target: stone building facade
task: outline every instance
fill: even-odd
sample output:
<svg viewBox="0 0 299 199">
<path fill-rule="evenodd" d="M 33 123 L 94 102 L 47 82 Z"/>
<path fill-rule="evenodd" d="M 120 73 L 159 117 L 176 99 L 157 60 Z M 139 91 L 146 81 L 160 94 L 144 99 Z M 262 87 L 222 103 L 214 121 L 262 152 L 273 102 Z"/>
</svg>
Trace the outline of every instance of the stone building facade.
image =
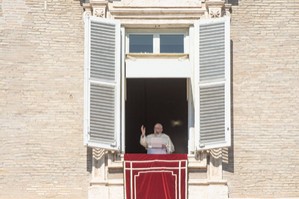
<svg viewBox="0 0 299 199">
<path fill-rule="evenodd" d="M 226 1 L 215 0 L 161 1 L 155 0 L 150 2 L 134 0 L 109 1 L 91 0 L 86 2 L 71 0 L 20 0 L 14 1 L 0 0 L 0 59 L 1 77 L 0 158 L 0 199 L 13 198 L 35 199 L 40 198 L 90 198 L 124 198 L 123 167 L 123 154 L 116 151 L 84 146 L 84 46 L 84 20 L 86 15 L 102 18 L 117 19 L 128 28 L 144 28 L 144 24 L 149 25 L 162 25 L 169 21 L 169 29 L 174 25 L 184 28 L 192 21 L 208 18 L 217 18 L 230 17 L 231 133 L 231 147 L 193 151 L 196 147 L 188 143 L 189 164 L 188 171 L 188 198 L 299 198 L 299 133 L 298 93 L 299 77 L 299 35 L 299 2 L 289 0 L 285 1 L 253 0 Z"/>
</svg>

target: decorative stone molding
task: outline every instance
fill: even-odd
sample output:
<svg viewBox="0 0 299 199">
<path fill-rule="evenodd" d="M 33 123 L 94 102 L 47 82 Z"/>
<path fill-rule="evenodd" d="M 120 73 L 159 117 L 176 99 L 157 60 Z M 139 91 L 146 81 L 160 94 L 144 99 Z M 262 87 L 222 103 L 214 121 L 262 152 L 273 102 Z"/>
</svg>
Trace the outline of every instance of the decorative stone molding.
<svg viewBox="0 0 299 199">
<path fill-rule="evenodd" d="M 89 3 L 84 3 L 82 6 L 84 10 L 83 17 L 87 16 L 91 16 L 92 15 L 91 11 L 91 7 Z"/>
<path fill-rule="evenodd" d="M 107 152 L 105 149 L 99 148 L 93 148 L 93 158 L 97 160 L 101 159 Z"/>
<path fill-rule="evenodd" d="M 225 1 L 223 0 L 206 0 L 206 8 L 208 13 L 208 17 L 211 18 L 219 18 L 225 16 L 223 15 L 230 16 L 231 4 L 225 4 Z"/>
<path fill-rule="evenodd" d="M 231 16 L 231 12 L 232 6 L 231 4 L 225 4 L 224 11 L 224 15 L 227 16 Z"/>
<path fill-rule="evenodd" d="M 212 149 L 209 151 L 210 155 L 211 156 L 216 159 L 223 157 L 222 156 L 222 148 L 218 148 L 216 149 Z"/>
<path fill-rule="evenodd" d="M 188 155 L 188 168 L 189 170 L 196 169 L 206 169 L 207 167 L 207 153 L 204 151 L 198 151 L 193 155 Z"/>
<path fill-rule="evenodd" d="M 90 5 L 92 11 L 92 15 L 98 17 L 102 18 L 106 18 L 107 16 L 108 0 L 90 0 L 89 6 Z"/>
<path fill-rule="evenodd" d="M 95 8 L 93 11 L 93 15 L 97 17 L 104 18 L 106 17 L 106 9 L 104 8 Z"/>
<path fill-rule="evenodd" d="M 221 15 L 220 11 L 215 9 L 213 11 L 213 8 L 210 12 L 210 17 L 213 18 L 219 18 Z"/>
<path fill-rule="evenodd" d="M 146 28 L 151 24 L 160 25 L 164 25 L 166 24 L 170 26 L 172 25 L 176 27 L 185 24 L 186 27 L 191 24 L 196 20 L 200 19 L 205 13 L 205 8 L 200 4 L 197 6 L 193 6 L 177 7 L 171 6 L 167 7 L 159 6 L 145 6 L 141 7 L 131 6 L 124 6 L 109 4 L 109 11 L 113 18 L 121 21 L 126 27 L 131 25 L 136 26 L 144 24 Z"/>
<path fill-rule="evenodd" d="M 222 174 L 222 148 L 217 148 L 219 149 L 211 149 L 209 152 L 209 157 L 208 174 L 208 179 L 211 180 L 222 180 L 223 175 Z"/>
<path fill-rule="evenodd" d="M 157 0 L 148 2 L 137 0 L 124 0 L 120 1 L 100 0 L 90 0 L 90 3 L 83 3 L 83 7 L 85 11 L 91 13 L 91 15 L 102 18 L 110 18 L 120 20 L 122 25 L 129 28 L 131 27 L 136 28 L 154 28 L 153 25 L 163 26 L 164 28 L 179 27 L 188 27 L 200 18 L 218 18 L 225 15 L 230 17 L 231 4 L 225 4 L 225 0 L 181 0 L 177 1 L 167 0 Z"/>
<path fill-rule="evenodd" d="M 109 178 L 109 171 L 111 170 L 115 171 L 120 172 L 122 173 L 123 169 L 123 165 L 122 164 L 123 158 L 121 158 L 117 152 L 104 149 L 100 148 L 93 148 L 92 151 L 92 175 L 91 184 L 101 184 L 106 185 L 110 179 Z"/>
<path fill-rule="evenodd" d="M 106 163 L 106 157 L 105 157 L 108 152 L 104 149 L 98 148 L 93 148 L 92 151 L 92 181 L 100 181 L 102 182 L 106 180 L 107 179 L 106 174 L 107 176 L 105 167 Z"/>
<path fill-rule="evenodd" d="M 87 9 L 91 10 L 93 16 L 104 18 L 110 18 L 115 19 L 121 21 L 121 24 L 126 27 L 147 27 L 153 25 L 159 25 L 170 27 L 188 27 L 195 22 L 193 20 L 197 20 L 203 17 L 206 11 L 205 7 L 201 1 L 195 0 L 180 0 L 176 1 L 168 0 L 158 0 L 150 1 L 130 0 L 114 1 L 106 0 L 90 0 L 90 2 L 83 6 L 87 11 Z"/>
</svg>

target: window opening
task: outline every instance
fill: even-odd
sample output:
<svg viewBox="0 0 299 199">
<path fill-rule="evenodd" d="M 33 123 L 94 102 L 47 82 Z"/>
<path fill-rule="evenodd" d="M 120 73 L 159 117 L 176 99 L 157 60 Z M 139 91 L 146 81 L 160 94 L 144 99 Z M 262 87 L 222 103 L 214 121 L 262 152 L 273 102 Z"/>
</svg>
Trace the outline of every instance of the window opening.
<svg viewBox="0 0 299 199">
<path fill-rule="evenodd" d="M 130 35 L 129 36 L 129 52 L 134 53 L 153 53 L 153 35 L 138 35 L 132 34 Z"/>
<path fill-rule="evenodd" d="M 127 82 L 126 114 L 125 119 L 126 126 L 125 135 L 125 153 L 146 153 L 144 147 L 139 144 L 141 132 L 140 128 L 142 124 L 146 126 L 146 135 L 151 134 L 153 131 L 154 124 L 158 122 L 163 125 L 163 132 L 170 136 L 175 148 L 174 153 L 188 153 L 188 103 L 186 97 L 187 92 L 186 83 L 186 79 L 182 78 L 170 78 L 172 79 L 164 78 L 131 78 L 126 80 Z"/>
<path fill-rule="evenodd" d="M 137 29 L 136 32 L 131 32 L 132 30 L 131 31 L 127 33 L 127 39 L 128 45 L 127 52 L 132 53 L 152 53 L 156 54 L 163 53 L 187 53 L 188 51 L 188 44 L 187 46 L 188 41 L 186 41 L 188 38 L 188 34 L 186 33 L 179 32 L 171 33 L 164 30 L 161 30 L 161 32 L 140 32 Z"/>
<path fill-rule="evenodd" d="M 160 35 L 160 53 L 184 53 L 184 35 Z"/>
</svg>

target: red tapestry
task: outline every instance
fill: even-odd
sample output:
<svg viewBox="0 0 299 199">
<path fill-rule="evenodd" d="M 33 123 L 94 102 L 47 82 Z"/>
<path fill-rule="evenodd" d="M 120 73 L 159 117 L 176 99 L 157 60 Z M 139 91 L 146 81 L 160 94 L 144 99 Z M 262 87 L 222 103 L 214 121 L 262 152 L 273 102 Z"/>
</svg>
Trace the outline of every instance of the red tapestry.
<svg viewBox="0 0 299 199">
<path fill-rule="evenodd" d="M 186 199 L 187 197 L 186 187 L 187 179 L 187 154 L 129 154 L 125 154 L 124 158 L 125 190 L 127 199 Z"/>
</svg>

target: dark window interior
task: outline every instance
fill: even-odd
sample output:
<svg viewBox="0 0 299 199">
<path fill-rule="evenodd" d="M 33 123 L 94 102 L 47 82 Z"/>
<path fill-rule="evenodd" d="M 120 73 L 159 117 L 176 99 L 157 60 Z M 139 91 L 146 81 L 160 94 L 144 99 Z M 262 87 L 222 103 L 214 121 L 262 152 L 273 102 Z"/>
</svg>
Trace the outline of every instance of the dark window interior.
<svg viewBox="0 0 299 199">
<path fill-rule="evenodd" d="M 146 126 L 146 130 L 147 134 L 152 133 L 154 124 L 158 122 L 162 123 L 164 131 L 163 132 L 170 136 L 175 147 L 175 153 L 188 153 L 188 104 L 186 98 L 186 79 L 180 78 L 182 79 L 157 79 L 153 78 L 143 79 L 127 79 L 126 111 L 125 126 L 125 153 L 146 153 L 146 150 L 139 144 L 140 134 L 140 128 L 142 124 Z"/>
</svg>

